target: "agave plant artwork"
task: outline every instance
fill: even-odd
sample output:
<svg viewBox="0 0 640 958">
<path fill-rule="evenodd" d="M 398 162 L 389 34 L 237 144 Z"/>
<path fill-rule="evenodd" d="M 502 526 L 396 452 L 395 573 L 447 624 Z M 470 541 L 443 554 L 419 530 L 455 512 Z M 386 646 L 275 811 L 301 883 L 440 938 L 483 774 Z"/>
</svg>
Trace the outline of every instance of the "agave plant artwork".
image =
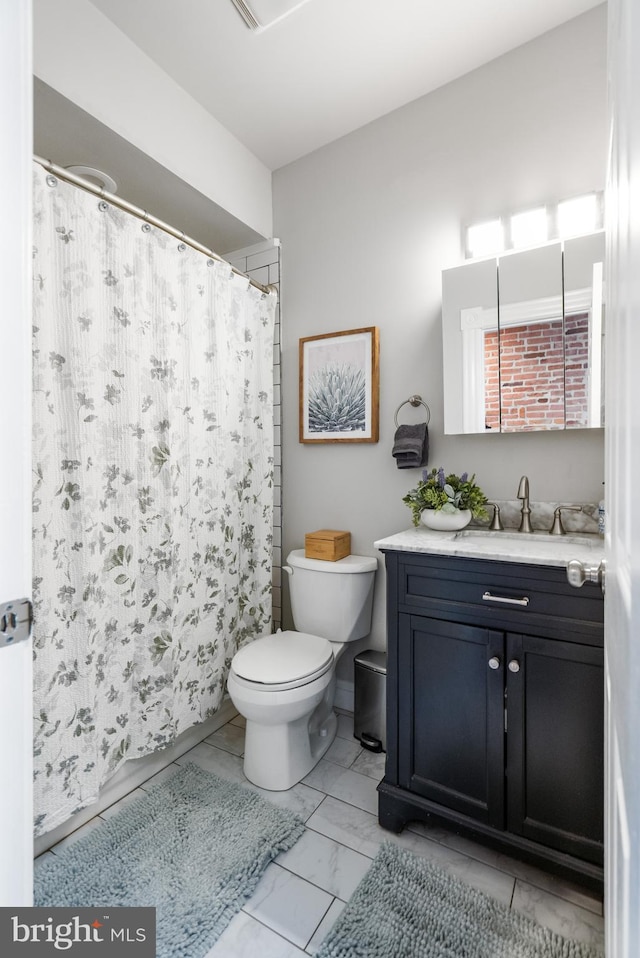
<svg viewBox="0 0 640 958">
<path fill-rule="evenodd" d="M 330 363 L 315 371 L 309 379 L 308 394 L 308 419 L 310 432 L 350 432 L 365 431 L 366 392 L 366 383 L 364 371 L 349 363 L 342 364 Z"/>
<path fill-rule="evenodd" d="M 401 500 L 408 505 L 412 512 L 413 524 L 418 527 L 422 511 L 427 509 L 451 513 L 461 510 L 470 510 L 474 519 L 487 519 L 485 505 L 487 498 L 483 491 L 475 482 L 475 473 L 470 479 L 466 472 L 460 475 L 453 474 L 445 475 L 444 467 L 434 468 L 430 471 L 423 470 L 422 478 L 415 488 L 411 490 Z"/>
</svg>

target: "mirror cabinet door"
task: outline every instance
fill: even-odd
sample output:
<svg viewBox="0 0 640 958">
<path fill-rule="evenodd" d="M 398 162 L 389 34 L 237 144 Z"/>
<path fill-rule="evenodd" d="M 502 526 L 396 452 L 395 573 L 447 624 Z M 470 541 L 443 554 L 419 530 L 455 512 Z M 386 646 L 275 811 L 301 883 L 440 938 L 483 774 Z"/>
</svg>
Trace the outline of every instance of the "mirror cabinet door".
<svg viewBox="0 0 640 958">
<path fill-rule="evenodd" d="M 567 240 L 564 244 L 564 326 L 565 348 L 565 404 L 567 428 L 599 427 L 604 425 L 603 359 L 604 355 L 603 298 L 603 277 L 605 250 L 605 233 L 600 232 Z"/>
<path fill-rule="evenodd" d="M 565 424 L 564 393 L 564 352 L 562 296 L 562 251 L 560 242 L 539 248 L 505 255 L 499 258 L 499 341 L 501 428 L 503 432 L 563 429 Z"/>
<path fill-rule="evenodd" d="M 449 434 L 526 431 L 603 426 L 603 362 L 604 340 L 603 274 L 605 242 L 603 231 L 528 250 L 505 254 L 498 258 L 472 262 L 443 272 L 444 433 Z"/>
<path fill-rule="evenodd" d="M 444 387 L 444 433 L 449 434 L 481 433 L 500 430 L 498 354 L 498 323 L 497 260 L 491 259 L 467 264 L 443 271 L 443 365 Z"/>
</svg>

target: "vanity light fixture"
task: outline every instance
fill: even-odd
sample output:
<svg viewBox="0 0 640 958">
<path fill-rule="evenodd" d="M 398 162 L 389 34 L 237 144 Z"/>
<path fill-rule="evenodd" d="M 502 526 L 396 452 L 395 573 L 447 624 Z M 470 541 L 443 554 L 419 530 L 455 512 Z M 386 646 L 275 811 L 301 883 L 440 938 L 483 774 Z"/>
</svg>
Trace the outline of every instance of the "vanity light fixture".
<svg viewBox="0 0 640 958">
<path fill-rule="evenodd" d="M 597 194 L 591 193 L 558 203 L 557 218 L 558 236 L 565 237 L 585 234 L 597 230 L 599 226 L 599 204 Z"/>
<path fill-rule="evenodd" d="M 468 256 L 473 258 L 491 255 L 500 252 L 504 249 L 504 230 L 501 218 L 470 225 L 467 230 L 467 246 Z"/>
<path fill-rule="evenodd" d="M 544 245 L 550 241 L 592 233 L 603 229 L 603 193 L 598 191 L 512 214 L 505 214 L 504 218 L 508 223 L 508 230 L 503 230 L 501 218 L 462 227 L 465 243 L 465 258 L 483 258 L 512 249 L 526 249 Z"/>
<path fill-rule="evenodd" d="M 510 231 L 512 247 L 520 249 L 540 245 L 546 242 L 548 238 L 548 222 L 547 211 L 545 207 L 538 208 L 515 214 L 510 217 Z"/>
</svg>

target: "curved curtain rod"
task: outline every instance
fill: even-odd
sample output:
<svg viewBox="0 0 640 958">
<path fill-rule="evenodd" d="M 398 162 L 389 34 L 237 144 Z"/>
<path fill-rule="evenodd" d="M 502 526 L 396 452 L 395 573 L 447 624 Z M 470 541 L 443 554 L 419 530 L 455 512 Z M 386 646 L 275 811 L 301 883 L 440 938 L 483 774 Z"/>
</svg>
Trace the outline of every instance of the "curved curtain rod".
<svg viewBox="0 0 640 958">
<path fill-rule="evenodd" d="M 187 245 L 217 261 L 228 265 L 232 272 L 248 280 L 249 284 L 266 294 L 277 291 L 277 287 L 271 285 L 265 286 L 250 278 L 245 273 L 233 266 L 216 253 L 180 231 L 136 206 L 107 191 L 81 176 L 72 173 L 49 160 L 34 154 L 33 159 L 53 175 L 67 181 L 100 197 L 110 204 L 128 212 L 154 226 L 175 237 Z"/>
</svg>

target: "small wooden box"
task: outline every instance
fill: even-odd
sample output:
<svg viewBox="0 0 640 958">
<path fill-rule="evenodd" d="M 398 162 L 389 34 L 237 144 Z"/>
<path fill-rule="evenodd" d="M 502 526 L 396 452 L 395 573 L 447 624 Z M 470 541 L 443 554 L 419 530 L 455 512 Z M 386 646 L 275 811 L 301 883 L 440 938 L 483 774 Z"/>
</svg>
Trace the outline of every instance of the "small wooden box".
<svg viewBox="0 0 640 958">
<path fill-rule="evenodd" d="M 305 535 L 305 557 L 310 558 L 331 561 L 336 561 L 350 555 L 351 545 L 351 532 L 326 529 L 322 529 Z"/>
</svg>

